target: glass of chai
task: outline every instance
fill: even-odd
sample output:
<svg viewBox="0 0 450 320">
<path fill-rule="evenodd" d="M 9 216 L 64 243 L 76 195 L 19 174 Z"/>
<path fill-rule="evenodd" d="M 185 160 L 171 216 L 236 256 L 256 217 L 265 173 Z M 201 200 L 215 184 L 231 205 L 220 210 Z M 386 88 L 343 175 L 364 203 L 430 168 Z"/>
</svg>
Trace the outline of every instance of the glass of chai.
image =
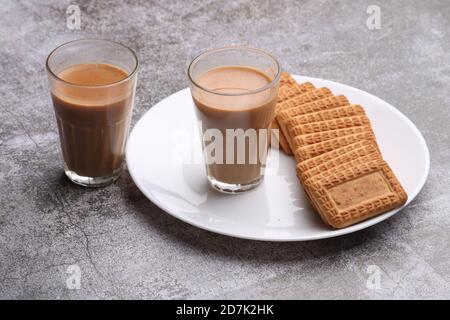
<svg viewBox="0 0 450 320">
<path fill-rule="evenodd" d="M 111 41 L 90 39 L 73 41 L 59 46 L 49 54 L 46 64 L 51 94 L 59 132 L 61 145 L 65 166 L 65 173 L 70 180 L 82 186 L 104 186 L 116 180 L 121 173 L 124 156 L 125 145 L 128 134 L 134 101 L 138 67 L 139 63 L 135 52 L 126 46 Z"/>
<path fill-rule="evenodd" d="M 247 47 L 225 47 L 204 52 L 195 58 L 191 63 L 188 69 L 188 75 L 190 82 L 190 87 L 201 132 L 201 137 L 206 168 L 207 178 L 214 189 L 227 193 L 240 193 L 251 189 L 259 185 L 262 181 L 268 150 L 271 124 L 274 118 L 281 69 L 278 62 L 269 54 L 261 50 Z"/>
</svg>

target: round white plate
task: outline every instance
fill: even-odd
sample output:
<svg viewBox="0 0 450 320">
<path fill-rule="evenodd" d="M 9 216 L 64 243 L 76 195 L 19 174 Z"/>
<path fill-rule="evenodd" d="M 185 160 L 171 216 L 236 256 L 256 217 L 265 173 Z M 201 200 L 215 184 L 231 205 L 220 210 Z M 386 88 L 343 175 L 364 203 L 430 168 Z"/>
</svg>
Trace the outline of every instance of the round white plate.
<svg viewBox="0 0 450 320">
<path fill-rule="evenodd" d="M 320 239 L 343 235 L 363 229 L 378 223 L 397 213 L 400 209 L 393 210 L 368 220 L 346 228 L 337 230 L 331 229 L 322 222 L 317 213 L 313 212 L 305 198 L 296 176 L 294 159 L 275 149 L 271 149 L 264 182 L 255 189 L 239 195 L 228 195 L 220 193 L 210 188 L 207 181 L 202 157 L 200 139 L 192 100 L 188 89 L 184 89 L 163 100 L 150 109 L 136 124 L 129 138 L 126 155 L 129 172 L 137 186 L 152 202 L 171 215 L 192 225 L 221 234 L 248 239 L 272 241 L 299 241 Z M 370 118 L 382 153 L 404 187 L 408 195 L 408 203 L 414 199 L 425 183 L 429 170 L 429 152 L 423 137 L 413 123 L 398 110 L 386 102 L 368 93 L 339 83 L 315 78 L 295 76 L 298 82 L 310 81 L 317 87 L 325 86 L 331 89 L 335 95 L 343 94 L 354 104 L 362 104 Z"/>
</svg>

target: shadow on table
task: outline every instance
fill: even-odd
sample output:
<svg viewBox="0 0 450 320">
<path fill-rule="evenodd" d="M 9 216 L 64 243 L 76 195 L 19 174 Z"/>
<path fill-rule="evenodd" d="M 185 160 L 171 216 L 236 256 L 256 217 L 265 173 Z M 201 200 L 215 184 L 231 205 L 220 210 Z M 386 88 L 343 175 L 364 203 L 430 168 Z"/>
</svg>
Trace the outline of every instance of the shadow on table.
<svg viewBox="0 0 450 320">
<path fill-rule="evenodd" d="M 269 242 L 240 239 L 214 233 L 194 227 L 167 214 L 146 198 L 135 185 L 128 174 L 123 179 L 128 180 L 121 187 L 124 196 L 127 200 L 129 206 L 149 224 L 172 239 L 200 252 L 209 254 L 213 257 L 222 256 L 249 261 L 266 262 L 300 261 L 336 255 L 366 244 L 372 240 L 382 238 L 392 227 L 390 223 L 384 222 L 372 227 L 347 235 L 328 239 L 302 242 Z"/>
</svg>

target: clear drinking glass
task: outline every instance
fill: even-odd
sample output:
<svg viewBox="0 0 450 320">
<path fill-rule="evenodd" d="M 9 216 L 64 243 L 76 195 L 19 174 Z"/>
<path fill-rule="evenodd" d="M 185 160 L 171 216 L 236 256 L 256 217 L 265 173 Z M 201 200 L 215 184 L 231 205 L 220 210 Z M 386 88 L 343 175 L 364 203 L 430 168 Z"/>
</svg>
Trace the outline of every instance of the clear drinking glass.
<svg viewBox="0 0 450 320">
<path fill-rule="evenodd" d="M 65 164 L 65 172 L 69 179 L 75 183 L 85 186 L 103 186 L 115 181 L 121 173 L 124 156 L 125 145 L 128 134 L 134 101 L 138 66 L 138 58 L 133 50 L 119 43 L 104 40 L 88 39 L 69 42 L 58 47 L 48 55 L 46 64 L 51 94 L 59 132 L 62 151 Z M 76 81 L 68 80 L 68 73 L 74 79 L 78 77 Z"/>
<path fill-rule="evenodd" d="M 198 120 L 201 127 L 202 143 L 206 167 L 207 177 L 213 188 L 226 193 L 238 193 L 254 188 L 262 182 L 269 141 L 270 127 L 274 117 L 280 77 L 280 66 L 276 59 L 269 54 L 261 50 L 247 47 L 226 47 L 207 51 L 201 54 L 192 61 L 188 69 L 191 93 L 193 99 Z"/>
</svg>

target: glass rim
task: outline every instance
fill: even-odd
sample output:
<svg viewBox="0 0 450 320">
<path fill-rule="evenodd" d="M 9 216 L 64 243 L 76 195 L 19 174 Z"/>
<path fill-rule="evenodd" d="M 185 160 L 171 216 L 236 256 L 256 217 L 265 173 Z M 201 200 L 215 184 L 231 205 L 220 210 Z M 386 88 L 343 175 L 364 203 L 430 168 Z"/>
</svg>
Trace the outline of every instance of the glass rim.
<svg viewBox="0 0 450 320">
<path fill-rule="evenodd" d="M 117 85 L 125 82 L 132 78 L 137 73 L 140 64 L 139 59 L 135 51 L 129 47 L 121 43 L 111 40 L 100 39 L 92 38 L 87 38 L 83 39 L 78 39 L 66 42 L 58 46 L 50 52 L 46 59 L 46 69 L 48 74 L 53 78 L 64 83 L 64 84 L 76 87 L 85 88 L 103 88 Z M 111 83 L 100 85 L 83 85 L 69 82 L 61 78 L 54 72 L 50 66 L 49 61 L 52 56 L 60 49 L 66 46 L 73 44 L 77 42 L 86 42 L 84 41 L 104 42 L 120 46 L 128 50 L 132 55 L 134 57 L 135 63 L 134 69 L 127 76 L 120 80 Z"/>
<path fill-rule="evenodd" d="M 209 93 L 222 96 L 242 96 L 254 94 L 259 93 L 268 89 L 272 87 L 279 81 L 281 74 L 281 67 L 277 59 L 272 55 L 264 50 L 247 46 L 226 46 L 219 48 L 211 49 L 204 51 L 195 57 L 190 63 L 187 71 L 189 80 L 193 85 L 202 90 Z M 191 75 L 192 68 L 195 62 L 199 61 L 202 57 L 209 54 L 218 52 L 223 51 L 234 50 L 244 50 L 256 52 L 264 55 L 270 58 L 275 64 L 277 68 L 277 72 L 273 80 L 268 84 L 260 88 L 256 89 L 243 93 L 223 93 L 214 91 L 206 88 L 200 85 L 195 81 Z"/>
</svg>

